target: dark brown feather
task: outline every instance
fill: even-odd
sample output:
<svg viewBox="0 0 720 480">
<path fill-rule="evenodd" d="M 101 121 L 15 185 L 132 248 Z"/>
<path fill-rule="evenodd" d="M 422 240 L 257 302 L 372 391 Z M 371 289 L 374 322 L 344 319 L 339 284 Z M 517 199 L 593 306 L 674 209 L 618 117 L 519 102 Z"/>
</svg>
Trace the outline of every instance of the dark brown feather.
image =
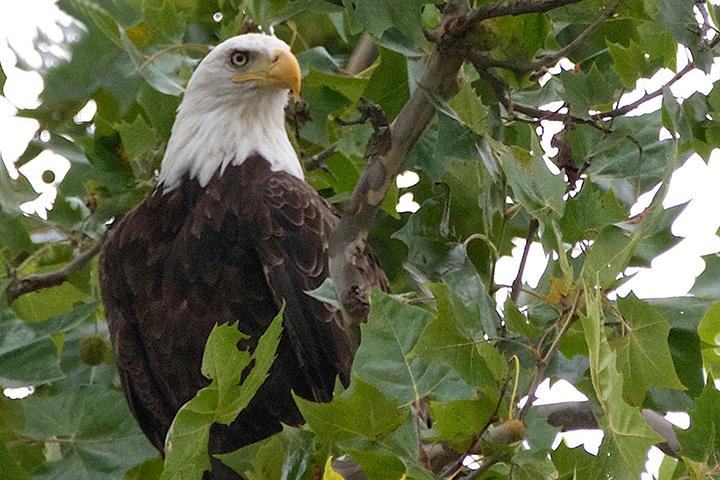
<svg viewBox="0 0 720 480">
<path fill-rule="evenodd" d="M 285 300 L 284 330 L 276 360 L 265 383 L 250 404 L 230 426 L 215 425 L 211 431 L 210 448 L 213 453 L 231 451 L 280 431 L 280 422 L 296 426 L 303 421 L 290 394 L 291 390 L 312 401 L 330 401 L 337 375 L 347 382 L 354 352 L 340 326 L 339 312 L 303 293 L 316 288 L 328 277 L 327 238 L 337 219 L 328 204 L 306 183 L 284 172 L 273 172 L 263 158 L 255 156 L 218 174 L 202 189 L 195 180 L 186 179 L 179 187 L 164 195 L 159 189 L 114 226 L 102 252 L 100 271 L 104 302 L 122 385 L 133 413 L 147 437 L 161 452 L 167 431 L 177 410 L 209 382 L 199 372 L 206 339 L 215 324 L 239 321 L 239 329 L 252 336 L 250 348 L 267 327 Z M 368 257 L 366 267 L 372 283 L 386 289 L 388 283 L 373 258 Z"/>
</svg>

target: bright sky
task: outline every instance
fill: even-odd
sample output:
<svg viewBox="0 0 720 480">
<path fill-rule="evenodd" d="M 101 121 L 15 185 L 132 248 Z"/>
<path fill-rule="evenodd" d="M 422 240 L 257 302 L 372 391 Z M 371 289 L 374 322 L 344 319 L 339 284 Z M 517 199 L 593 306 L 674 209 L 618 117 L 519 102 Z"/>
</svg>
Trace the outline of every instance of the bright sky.
<svg viewBox="0 0 720 480">
<path fill-rule="evenodd" d="M 720 215 L 716 214 L 720 201 L 720 150 L 715 150 L 709 164 L 695 155 L 674 174 L 665 207 L 690 202 L 672 227 L 673 234 L 684 238 L 677 246 L 654 260 L 651 268 L 639 270 L 633 279 L 618 292 L 622 297 L 632 289 L 641 299 L 685 295 L 704 266 L 701 256 L 720 251 L 720 239 L 715 234 L 720 227 Z M 37 27 L 54 39 L 61 39 L 61 32 L 56 22 L 66 23 L 71 20 L 56 8 L 54 0 L 0 2 L 0 61 L 8 77 L 4 90 L 4 98 L 0 96 L 0 152 L 12 175 L 17 175 L 13 164 L 38 129 L 37 121 L 15 117 L 16 108 L 36 108 L 43 84 L 39 74 L 26 72 L 15 68 L 15 55 L 5 44 L 6 39 L 24 60 L 38 66 L 41 58 L 33 49 L 31 40 Z M 55 196 L 53 185 L 45 183 L 41 178 L 42 172 L 49 169 L 54 171 L 57 183 L 70 167 L 66 160 L 50 152 L 46 152 L 20 169 L 39 193 L 39 198 L 26 208 L 41 213 L 52 204 Z M 687 98 L 696 91 L 707 93 L 712 89 L 712 82 L 720 78 L 720 63 L 717 59 L 710 76 L 695 70 L 673 86 L 672 91 L 680 99 Z M 565 382 L 557 382 L 550 391 L 547 381 L 538 392 L 541 402 L 580 400 L 586 399 Z M 495 282 L 510 285 L 516 274 L 524 240 L 518 239 L 512 257 L 503 257 L 498 264 Z M 523 280 L 535 287 L 545 267 L 546 258 L 539 244 L 533 244 Z M 639 81 L 637 89 L 623 97 L 623 104 L 639 98 L 645 91 L 653 91 L 673 76 L 673 72 L 663 69 L 652 78 Z M 567 443 L 572 447 L 585 442 L 585 449 L 596 452 L 602 437 L 599 432 L 578 431 L 564 434 Z M 548 153 L 555 154 L 549 144 L 549 133 L 561 128 L 556 122 L 545 122 L 545 136 L 542 143 Z M 419 207 L 412 199 L 412 194 L 404 194 L 398 209 L 412 212 Z M 650 456 L 648 471 L 656 473 L 661 457 L 660 451 L 653 451 Z M 660 99 L 655 99 L 632 113 L 638 114 L 659 109 Z M 417 181 L 417 175 L 411 172 L 398 180 L 399 186 L 411 185 Z M 632 214 L 638 213 L 649 204 L 652 196 L 647 193 L 633 209 Z M 95 109 L 91 102 L 78 116 L 85 121 L 92 119 Z M 685 413 L 668 417 L 677 424 L 686 428 L 688 419 Z M 686 64 L 687 58 L 682 50 L 678 56 L 678 70 Z M 566 61 L 559 64 L 566 69 L 573 66 Z M 499 304 L 507 292 L 500 292 Z"/>
</svg>

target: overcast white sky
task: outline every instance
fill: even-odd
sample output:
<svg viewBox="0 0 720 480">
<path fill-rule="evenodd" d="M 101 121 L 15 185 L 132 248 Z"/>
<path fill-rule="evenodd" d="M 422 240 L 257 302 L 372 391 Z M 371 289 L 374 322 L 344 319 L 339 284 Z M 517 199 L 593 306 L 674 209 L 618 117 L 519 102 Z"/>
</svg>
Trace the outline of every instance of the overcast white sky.
<svg viewBox="0 0 720 480">
<path fill-rule="evenodd" d="M 695 155 L 673 176 L 669 193 L 665 202 L 666 207 L 691 201 L 672 227 L 673 234 L 684 238 L 679 245 L 654 260 L 650 269 L 641 269 L 619 294 L 624 295 L 632 289 L 640 298 L 677 296 L 686 294 L 691 287 L 695 278 L 705 268 L 700 256 L 720 251 L 720 240 L 715 234 L 720 227 L 720 215 L 716 207 L 720 204 L 720 151 L 716 150 L 708 164 Z M 5 44 L 5 38 L 27 62 L 38 65 L 39 57 L 32 47 L 31 38 L 37 26 L 56 39 L 61 33 L 55 21 L 69 21 L 55 6 L 55 0 L 0 1 L 0 61 L 8 77 L 4 90 L 5 98 L 0 97 L 0 151 L 7 167 L 14 172 L 12 164 L 24 150 L 27 143 L 35 133 L 38 126 L 34 120 L 13 117 L 17 108 L 31 108 L 37 106 L 43 84 L 39 75 L 22 71 L 14 67 L 15 57 Z M 51 204 L 54 194 L 52 186 L 43 182 L 40 176 L 45 169 L 52 169 L 60 180 L 69 167 L 67 161 L 48 152 L 21 169 L 41 195 L 32 207 L 41 210 Z M 671 90 L 680 99 L 688 97 L 697 90 L 707 94 L 712 89 L 712 82 L 720 78 L 720 62 L 716 62 L 710 77 L 696 70 L 674 85 Z M 513 256 L 500 259 L 497 270 L 496 281 L 501 284 L 511 284 L 516 273 L 523 242 L 519 238 Z M 535 286 L 545 266 L 545 257 L 540 246 L 534 244 L 525 274 L 525 281 Z M 664 69 L 652 79 L 640 80 L 637 90 L 626 95 L 624 102 L 629 103 L 647 91 L 655 90 L 674 74 Z M 540 398 L 548 400 L 557 399 L 567 400 L 584 398 L 560 383 L 549 393 L 547 388 L 541 389 Z M 587 450 L 596 451 L 601 437 L 587 432 L 578 432 L 565 436 L 571 447 L 585 441 Z M 639 114 L 659 108 L 660 99 L 656 99 L 632 113 Z M 657 451 L 651 455 L 649 471 L 656 471 L 661 455 Z M 649 203 L 651 196 L 647 194 L 633 209 L 633 214 L 639 212 Z M 404 209 L 418 208 L 411 197 L 405 196 L 402 203 Z M 90 104 L 80 115 L 85 120 L 91 119 L 95 108 Z M 683 426 L 687 425 L 687 415 L 677 415 L 672 418 Z M 682 51 L 678 56 L 678 68 L 682 68 L 688 60 Z M 547 135 L 543 143 L 545 150 L 552 153 Z M 559 128 L 548 122 L 546 130 Z"/>
</svg>

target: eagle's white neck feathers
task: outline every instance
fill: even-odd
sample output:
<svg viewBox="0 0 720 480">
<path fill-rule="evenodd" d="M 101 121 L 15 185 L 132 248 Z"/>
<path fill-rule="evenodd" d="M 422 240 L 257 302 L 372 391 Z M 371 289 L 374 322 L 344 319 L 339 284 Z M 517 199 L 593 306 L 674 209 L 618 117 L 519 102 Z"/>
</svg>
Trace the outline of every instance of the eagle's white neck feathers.
<svg viewBox="0 0 720 480">
<path fill-rule="evenodd" d="M 240 164 L 253 154 L 259 154 L 269 162 L 273 171 L 285 171 L 299 178 L 304 178 L 300 163 L 286 132 L 284 110 L 288 100 L 288 90 L 258 86 L 251 83 L 239 85 L 231 82 L 223 64 L 226 52 L 232 48 L 237 48 L 237 40 L 242 38 L 241 48 L 276 48 L 278 44 L 288 48 L 283 42 L 273 37 L 258 34 L 235 37 L 216 47 L 200 64 L 191 78 L 184 97 L 179 107 L 168 145 L 162 162 L 158 185 L 166 192 L 177 187 L 186 174 L 196 179 L 203 188 L 218 170 L 222 173 L 227 166 Z"/>
</svg>

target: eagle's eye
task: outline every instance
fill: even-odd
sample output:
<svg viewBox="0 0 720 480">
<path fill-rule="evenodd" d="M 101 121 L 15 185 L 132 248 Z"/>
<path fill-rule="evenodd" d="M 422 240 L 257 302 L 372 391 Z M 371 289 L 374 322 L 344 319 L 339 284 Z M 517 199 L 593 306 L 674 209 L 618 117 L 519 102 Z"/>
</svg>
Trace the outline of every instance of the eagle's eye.
<svg viewBox="0 0 720 480">
<path fill-rule="evenodd" d="M 248 61 L 249 57 L 247 52 L 236 50 L 231 53 L 230 59 L 231 63 L 235 66 L 240 67 L 244 66 Z"/>
</svg>

